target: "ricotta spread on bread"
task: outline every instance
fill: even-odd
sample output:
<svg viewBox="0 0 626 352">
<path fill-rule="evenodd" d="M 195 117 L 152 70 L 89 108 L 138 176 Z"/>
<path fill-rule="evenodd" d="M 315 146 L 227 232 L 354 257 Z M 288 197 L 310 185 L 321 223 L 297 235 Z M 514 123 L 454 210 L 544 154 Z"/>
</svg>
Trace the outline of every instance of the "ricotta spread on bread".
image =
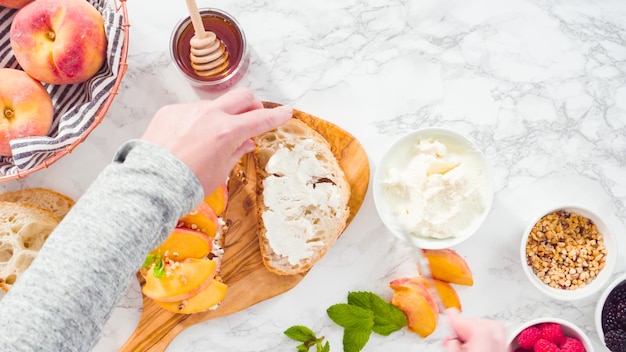
<svg viewBox="0 0 626 352">
<path fill-rule="evenodd" d="M 265 206 L 269 208 L 262 215 L 267 237 L 276 253 L 285 256 L 291 265 L 296 265 L 301 260 L 311 256 L 318 246 L 326 246 L 322 238 L 317 237 L 314 221 L 303 221 L 309 208 L 313 208 L 323 216 L 342 216 L 346 209 L 341 207 L 341 200 L 335 185 L 331 182 L 320 182 L 323 178 L 332 177 L 332 172 L 329 166 L 319 162 L 316 158 L 315 145 L 314 140 L 304 140 L 290 148 L 282 145 L 269 160 L 265 171 L 270 175 L 263 180 Z M 333 209 L 337 209 L 335 215 Z"/>
<path fill-rule="evenodd" d="M 256 138 L 257 146 L 256 154 L 258 165 L 258 183 L 259 234 L 264 262 L 267 268 L 279 274 L 294 274 L 306 271 L 323 256 L 345 227 L 349 212 L 348 203 L 350 192 L 349 184 L 328 143 L 321 135 L 297 119 L 292 119 L 287 124 Z"/>
</svg>

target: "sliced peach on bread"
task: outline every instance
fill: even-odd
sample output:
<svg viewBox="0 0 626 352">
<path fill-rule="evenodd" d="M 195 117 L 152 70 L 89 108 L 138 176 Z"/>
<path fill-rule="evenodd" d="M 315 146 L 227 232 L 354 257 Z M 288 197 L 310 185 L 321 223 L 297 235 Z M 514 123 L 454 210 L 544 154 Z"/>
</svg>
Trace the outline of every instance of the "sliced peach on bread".
<svg viewBox="0 0 626 352">
<path fill-rule="evenodd" d="M 185 228 L 177 227 L 173 231 L 163 243 L 152 252 L 153 254 L 160 253 L 164 256 L 173 260 L 180 261 L 189 258 L 202 258 L 207 256 L 210 252 L 212 248 L 212 239 L 205 234 L 201 232 Z"/>
<path fill-rule="evenodd" d="M 428 250 L 424 249 L 423 252 L 428 260 L 430 265 L 432 276 L 436 279 L 450 283 L 469 286 L 473 286 L 473 278 L 472 273 L 467 263 L 456 251 L 449 249 Z"/>
<path fill-rule="evenodd" d="M 180 262 L 165 260 L 164 267 L 164 275 L 160 277 L 155 276 L 154 272 L 157 265 L 153 265 L 145 272 L 144 277 L 146 281 L 141 291 L 148 297 L 156 301 L 169 302 L 181 301 L 187 299 L 203 290 L 214 280 L 216 273 L 216 262 L 208 259 L 201 259 L 189 258 Z"/>
<path fill-rule="evenodd" d="M 196 313 L 205 311 L 216 305 L 222 301 L 226 294 L 227 289 L 227 285 L 217 280 L 213 280 L 206 288 L 194 295 L 184 300 L 172 302 L 153 301 L 158 305 L 167 310 L 175 313 L 188 314 Z"/>
<path fill-rule="evenodd" d="M 217 232 L 218 220 L 217 216 L 213 209 L 208 204 L 201 202 L 194 210 L 187 214 L 179 220 L 177 227 L 184 227 L 204 233 L 211 238 L 214 238 Z"/>
<path fill-rule="evenodd" d="M 394 292 L 391 303 L 405 313 L 407 317 L 407 328 L 420 336 L 424 338 L 430 335 L 436 328 L 438 320 L 438 310 L 437 305 L 424 282 L 424 278 L 400 278 L 390 282 L 390 286 Z"/>
<path fill-rule="evenodd" d="M 204 202 L 212 208 L 217 216 L 221 215 L 225 209 L 228 203 L 228 194 L 227 183 L 223 183 L 223 184 L 219 186 L 216 190 L 209 195 L 204 198 Z"/>
</svg>

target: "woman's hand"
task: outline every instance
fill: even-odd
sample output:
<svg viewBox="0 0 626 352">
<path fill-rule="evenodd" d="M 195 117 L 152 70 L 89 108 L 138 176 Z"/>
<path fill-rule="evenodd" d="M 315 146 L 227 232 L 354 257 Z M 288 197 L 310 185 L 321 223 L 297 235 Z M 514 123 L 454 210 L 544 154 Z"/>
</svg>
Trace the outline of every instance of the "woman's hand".
<svg viewBox="0 0 626 352">
<path fill-rule="evenodd" d="M 214 100 L 205 100 L 187 104 L 168 105 L 158 110 L 141 138 L 160 146 L 171 152 L 187 165 L 198 178 L 203 187 L 205 195 L 209 194 L 225 181 L 229 173 L 243 155 L 254 150 L 255 146 L 251 138 L 284 124 L 292 115 L 292 108 L 282 106 L 267 110 L 249 89 L 240 88 L 229 92 Z"/>
<path fill-rule="evenodd" d="M 447 338 L 444 342 L 445 352 L 459 352 L 463 351 L 470 352 L 505 352 L 507 347 L 506 342 L 504 325 L 496 321 L 485 319 L 465 318 L 461 316 L 458 310 L 454 308 L 450 308 L 445 311 L 451 325 L 457 336 L 456 338 Z"/>
</svg>

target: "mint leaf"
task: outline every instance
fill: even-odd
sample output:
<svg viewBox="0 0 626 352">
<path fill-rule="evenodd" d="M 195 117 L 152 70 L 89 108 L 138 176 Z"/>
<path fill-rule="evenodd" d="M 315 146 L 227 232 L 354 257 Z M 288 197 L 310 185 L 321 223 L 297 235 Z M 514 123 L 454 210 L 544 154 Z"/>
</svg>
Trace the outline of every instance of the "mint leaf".
<svg viewBox="0 0 626 352">
<path fill-rule="evenodd" d="M 373 305 L 372 301 L 377 298 L 383 300 L 378 296 L 370 292 L 359 291 L 357 292 L 348 292 L 348 304 L 355 305 L 367 309 L 373 310 Z"/>
<path fill-rule="evenodd" d="M 371 334 L 371 329 L 349 329 L 347 328 L 344 330 L 343 341 L 344 352 L 358 352 L 362 350 L 365 345 L 368 341 Z"/>
<path fill-rule="evenodd" d="M 347 329 L 365 330 L 370 332 L 374 324 L 374 313 L 370 310 L 353 305 L 343 303 L 341 304 L 335 304 L 327 309 L 327 313 L 332 320 L 337 324 Z"/>
<path fill-rule="evenodd" d="M 146 269 L 148 268 L 154 263 L 156 258 L 154 254 L 148 254 L 146 257 L 144 262 L 142 266 L 142 269 Z"/>
<path fill-rule="evenodd" d="M 308 352 L 311 347 L 316 346 L 317 352 L 330 352 L 330 347 L 328 342 L 326 342 L 326 345 L 323 350 L 321 344 L 325 338 L 323 336 L 318 338 L 312 330 L 305 326 L 299 325 L 294 325 L 283 332 L 291 339 L 298 341 L 303 343 L 297 346 L 296 347 L 298 352 Z"/>
<path fill-rule="evenodd" d="M 330 346 L 328 340 L 324 345 L 322 349 L 320 351 L 318 348 L 318 352 L 330 352 Z"/>
<path fill-rule="evenodd" d="M 162 257 L 160 252 L 158 252 L 155 259 L 154 269 L 153 274 L 155 278 L 161 278 L 165 277 L 165 268 L 164 261 Z"/>
<path fill-rule="evenodd" d="M 387 336 L 393 332 L 398 330 L 407 325 L 407 319 L 405 314 L 399 309 L 390 303 L 385 301 L 379 296 L 370 292 L 350 292 L 348 295 L 348 303 L 352 305 L 371 310 L 374 315 L 374 325 L 371 329 L 376 333 L 385 336 Z"/>
<path fill-rule="evenodd" d="M 152 254 L 147 255 L 142 266 L 142 269 L 147 269 L 154 264 L 153 276 L 157 278 L 161 278 L 165 277 L 165 270 L 164 261 L 160 252 L 160 250 L 156 255 Z"/>
<path fill-rule="evenodd" d="M 327 313 L 332 320 L 339 325 L 345 328 L 344 332 L 343 341 L 344 352 L 357 352 L 361 350 L 367 342 L 374 326 L 374 313 L 370 310 L 355 305 L 347 304 L 335 304 L 327 309 Z"/>
<path fill-rule="evenodd" d="M 304 326 L 300 325 L 296 325 L 291 327 L 284 331 L 284 334 L 290 338 L 299 342 L 307 342 L 311 340 L 315 340 L 317 339 L 314 332 L 308 328 Z"/>
</svg>

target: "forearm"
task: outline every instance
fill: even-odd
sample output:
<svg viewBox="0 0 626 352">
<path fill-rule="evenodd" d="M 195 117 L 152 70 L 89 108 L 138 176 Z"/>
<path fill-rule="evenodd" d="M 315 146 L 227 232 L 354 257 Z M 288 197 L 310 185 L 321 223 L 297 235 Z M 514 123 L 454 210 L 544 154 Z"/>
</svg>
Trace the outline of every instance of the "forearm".
<svg viewBox="0 0 626 352">
<path fill-rule="evenodd" d="M 134 274 L 142 264 L 147 252 L 155 247 L 167 237 L 179 218 L 202 200 L 203 192 L 198 180 L 184 164 L 167 152 L 145 142 L 130 142 L 119 150 L 115 162 L 107 166 L 51 235 L 33 263 L 7 295 L 0 302 L 0 350 L 70 350 L 85 351 L 92 347 L 119 296 L 126 288 Z"/>
</svg>

